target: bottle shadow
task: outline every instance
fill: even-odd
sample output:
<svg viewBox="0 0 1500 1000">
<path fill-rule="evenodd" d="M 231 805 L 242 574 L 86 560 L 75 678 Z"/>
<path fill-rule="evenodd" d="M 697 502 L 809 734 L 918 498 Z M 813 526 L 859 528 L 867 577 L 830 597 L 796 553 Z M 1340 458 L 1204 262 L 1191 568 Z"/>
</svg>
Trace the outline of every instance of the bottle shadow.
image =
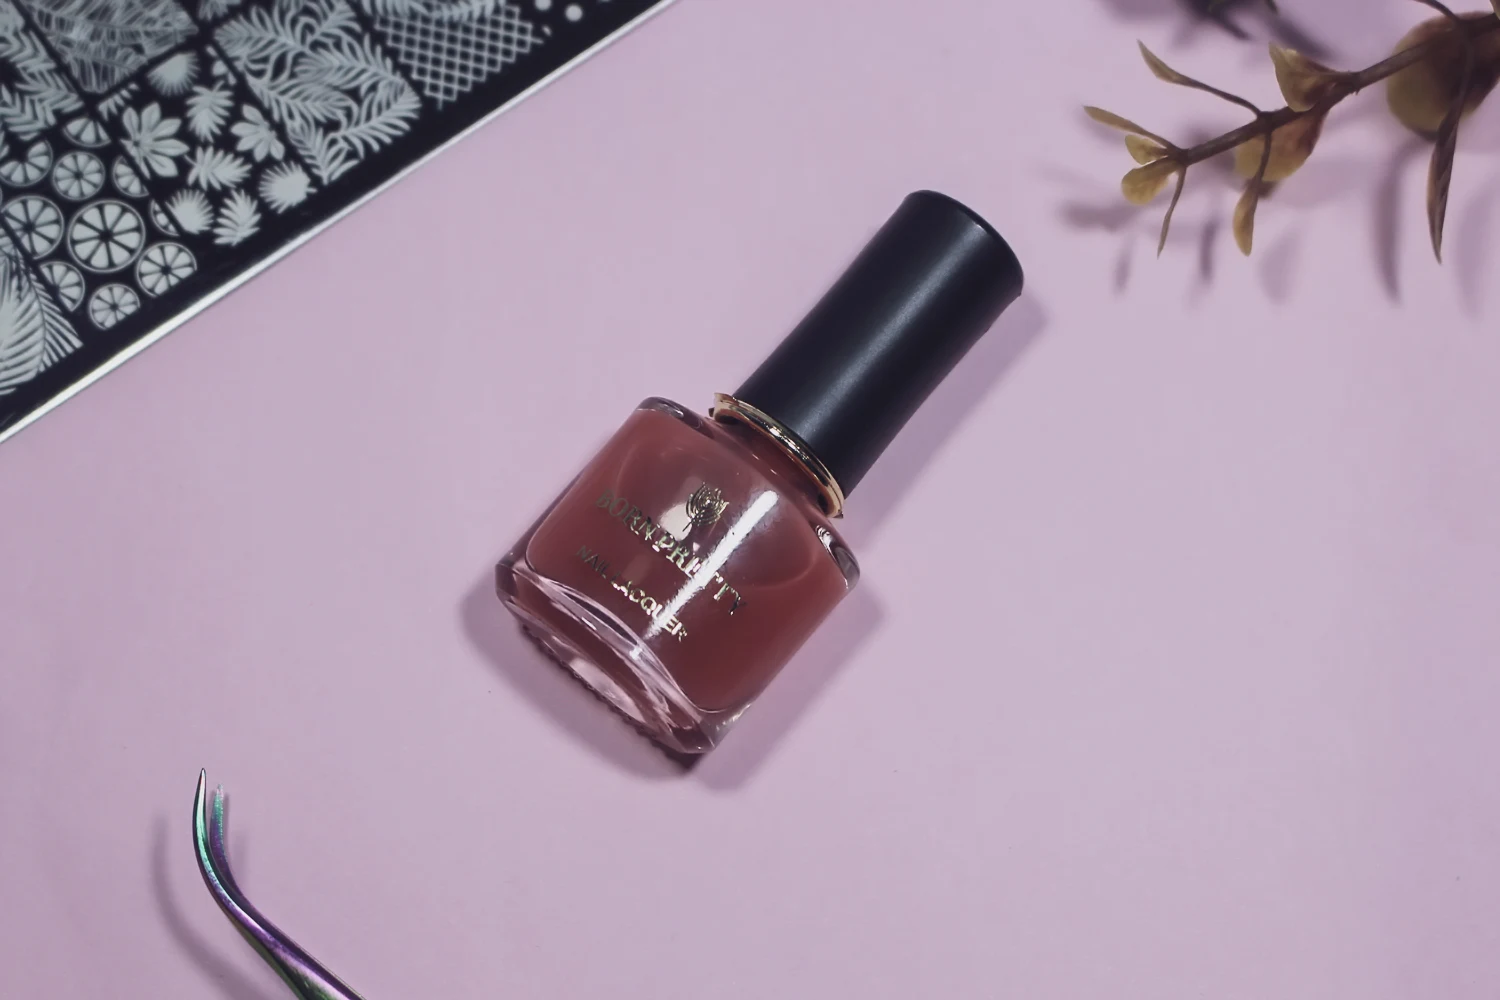
<svg viewBox="0 0 1500 1000">
<path fill-rule="evenodd" d="M 489 667 L 517 694 L 570 737 L 615 766 L 643 778 L 662 780 L 680 776 L 684 770 L 683 762 L 640 735 L 621 716 L 543 652 L 526 636 L 495 592 L 493 572 L 487 572 L 464 596 L 460 608 L 461 625 L 471 644 L 480 652 Z"/>
<path fill-rule="evenodd" d="M 684 768 L 711 789 L 729 791 L 743 786 L 758 773 L 835 679 L 855 660 L 868 639 L 875 634 L 885 614 L 873 589 L 861 584 L 842 602 L 750 708 L 721 745 L 709 754 L 682 762 Z"/>
<path fill-rule="evenodd" d="M 657 745 L 531 642 L 497 598 L 488 573 L 464 598 L 460 613 L 464 631 L 494 673 L 572 739 L 612 765 L 638 777 L 653 780 L 669 780 L 695 774 L 711 787 L 725 789 L 742 785 L 768 760 L 773 751 L 875 630 L 882 616 L 878 600 L 868 588 L 857 587 L 804 647 L 712 755 L 682 755 Z"/>
<path fill-rule="evenodd" d="M 170 877 L 170 850 L 169 825 L 165 817 L 159 817 L 154 825 L 150 862 L 151 888 L 159 919 L 178 948 L 201 973 L 205 978 L 213 982 L 226 1000 L 284 1000 L 284 990 L 270 981 L 272 974 L 267 970 L 268 981 L 263 984 L 242 970 L 201 934 L 184 912 L 173 892 Z M 236 855 L 244 853 L 236 839 Z"/>
<path fill-rule="evenodd" d="M 1046 323 L 1046 315 L 1034 296 L 1023 294 L 969 352 L 910 420 L 862 482 L 850 501 L 850 515 L 840 531 L 857 555 L 874 541 L 911 487 L 945 445 L 1041 335 Z M 973 460 L 982 461 L 984 456 L 975 454 Z"/>
<path fill-rule="evenodd" d="M 849 519 L 839 529 L 856 554 L 873 541 L 937 453 L 991 393 L 1043 332 L 1046 314 L 1033 296 L 1023 294 L 957 365 L 901 431 L 851 497 Z M 876 632 L 884 616 L 877 589 L 867 582 L 860 584 L 780 674 L 722 744 L 692 767 L 697 777 L 713 789 L 730 790 L 745 784 L 758 772 L 797 723 Z"/>
</svg>

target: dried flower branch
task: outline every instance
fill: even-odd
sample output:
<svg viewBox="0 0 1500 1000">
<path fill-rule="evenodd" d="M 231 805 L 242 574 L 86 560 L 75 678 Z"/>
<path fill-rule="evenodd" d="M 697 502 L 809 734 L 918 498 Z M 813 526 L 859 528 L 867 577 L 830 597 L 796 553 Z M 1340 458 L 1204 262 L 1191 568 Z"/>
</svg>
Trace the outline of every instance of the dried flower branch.
<svg viewBox="0 0 1500 1000">
<path fill-rule="evenodd" d="M 1253 246 L 1255 213 L 1262 198 L 1297 171 L 1313 154 L 1330 110 L 1346 98 L 1374 84 L 1384 82 L 1389 110 L 1408 128 L 1435 141 L 1429 172 L 1427 207 L 1434 254 L 1441 260 L 1442 238 L 1460 124 L 1500 82 L 1500 0 L 1490 0 L 1493 11 L 1456 14 L 1439 0 L 1416 0 L 1439 13 L 1406 34 L 1389 57 L 1360 71 L 1333 70 L 1288 47 L 1270 45 L 1270 59 L 1286 106 L 1266 112 L 1244 98 L 1178 72 L 1141 44 L 1141 54 L 1152 74 L 1164 82 L 1200 90 L 1251 112 L 1252 121 L 1194 146 L 1181 147 L 1123 117 L 1094 106 L 1084 109 L 1095 121 L 1125 133 L 1125 146 L 1137 165 L 1122 179 L 1122 193 L 1133 204 L 1144 205 L 1156 199 L 1175 176 L 1176 184 L 1163 224 L 1157 252 L 1161 252 L 1190 167 L 1232 150 L 1235 170 L 1248 181 L 1234 212 L 1233 231 L 1240 250 L 1248 256 Z"/>
</svg>

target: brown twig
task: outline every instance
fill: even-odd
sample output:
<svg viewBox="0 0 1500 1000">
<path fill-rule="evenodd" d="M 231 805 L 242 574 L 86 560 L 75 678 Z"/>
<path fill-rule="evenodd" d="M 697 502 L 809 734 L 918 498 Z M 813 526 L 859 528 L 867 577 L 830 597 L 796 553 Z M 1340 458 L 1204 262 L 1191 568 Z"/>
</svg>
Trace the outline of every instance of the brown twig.
<svg viewBox="0 0 1500 1000">
<path fill-rule="evenodd" d="M 1459 123 L 1493 89 L 1500 76 L 1500 49 L 1493 38 L 1486 42 L 1483 71 L 1478 68 L 1479 41 L 1500 33 L 1500 0 L 1489 0 L 1495 12 L 1456 14 L 1441 0 L 1416 0 L 1439 14 L 1406 35 L 1405 47 L 1377 63 L 1357 71 L 1337 71 L 1283 46 L 1271 45 L 1270 55 L 1286 105 L 1266 112 L 1244 98 L 1181 73 L 1141 45 L 1141 53 L 1151 73 L 1164 82 L 1203 91 L 1248 110 L 1254 117 L 1249 122 L 1196 145 L 1181 147 L 1117 114 L 1092 106 L 1085 109 L 1095 121 L 1126 133 L 1126 149 L 1139 165 L 1122 178 L 1122 194 L 1141 206 L 1155 199 L 1174 176 L 1177 183 L 1163 223 L 1157 251 L 1162 250 L 1189 168 L 1221 154 L 1235 151 L 1235 170 L 1249 180 L 1234 212 L 1234 235 L 1242 253 L 1251 253 L 1256 209 L 1263 195 L 1299 169 L 1313 153 L 1327 117 L 1336 104 L 1374 84 L 1389 80 L 1391 108 L 1406 126 L 1436 139 L 1429 171 L 1427 207 L 1434 251 L 1439 260 Z M 1427 95 L 1440 94 L 1446 114 L 1434 121 Z"/>
<path fill-rule="evenodd" d="M 1268 135 L 1276 129 L 1309 115 L 1323 114 L 1346 98 L 1415 64 L 1448 39 L 1441 36 L 1409 47 L 1363 70 L 1352 72 L 1342 81 L 1334 85 L 1329 95 L 1313 107 L 1301 112 L 1287 107 L 1262 113 L 1251 122 L 1192 147 L 1185 147 L 1171 154 L 1174 160 L 1184 166 L 1191 166 L 1233 149 L 1248 141 Z M 1500 30 L 1500 15 L 1490 15 L 1486 18 L 1470 21 L 1455 21 L 1454 32 L 1464 32 L 1471 41 Z"/>
</svg>

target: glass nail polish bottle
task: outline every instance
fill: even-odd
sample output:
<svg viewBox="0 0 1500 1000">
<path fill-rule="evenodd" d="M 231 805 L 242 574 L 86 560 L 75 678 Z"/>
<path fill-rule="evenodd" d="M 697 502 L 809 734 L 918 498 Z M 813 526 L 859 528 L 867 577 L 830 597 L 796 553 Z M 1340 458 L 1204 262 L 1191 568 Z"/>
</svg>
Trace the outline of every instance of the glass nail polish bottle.
<svg viewBox="0 0 1500 1000">
<path fill-rule="evenodd" d="M 1022 269 L 1006 242 L 974 212 L 945 195 L 919 191 L 904 202 L 815 308 L 733 395 L 719 395 L 707 416 L 665 399 L 646 399 L 497 567 L 497 592 L 544 649 L 663 746 L 688 755 L 710 750 L 856 583 L 860 570 L 834 526 L 851 491 L 921 403 L 1021 291 Z"/>
</svg>

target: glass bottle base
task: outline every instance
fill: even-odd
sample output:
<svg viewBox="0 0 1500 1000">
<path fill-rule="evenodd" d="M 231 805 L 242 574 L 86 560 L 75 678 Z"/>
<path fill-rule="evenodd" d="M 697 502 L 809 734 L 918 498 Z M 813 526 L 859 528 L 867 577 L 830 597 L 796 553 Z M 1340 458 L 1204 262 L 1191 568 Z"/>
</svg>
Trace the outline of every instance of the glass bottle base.
<svg viewBox="0 0 1500 1000">
<path fill-rule="evenodd" d="M 649 647 L 611 613 L 581 593 L 552 581 L 513 554 L 496 567 L 496 590 L 503 603 L 519 619 L 525 632 L 551 657 L 652 740 L 671 752 L 694 756 L 714 749 L 745 710 L 715 712 L 698 707 L 684 694 Z"/>
</svg>

